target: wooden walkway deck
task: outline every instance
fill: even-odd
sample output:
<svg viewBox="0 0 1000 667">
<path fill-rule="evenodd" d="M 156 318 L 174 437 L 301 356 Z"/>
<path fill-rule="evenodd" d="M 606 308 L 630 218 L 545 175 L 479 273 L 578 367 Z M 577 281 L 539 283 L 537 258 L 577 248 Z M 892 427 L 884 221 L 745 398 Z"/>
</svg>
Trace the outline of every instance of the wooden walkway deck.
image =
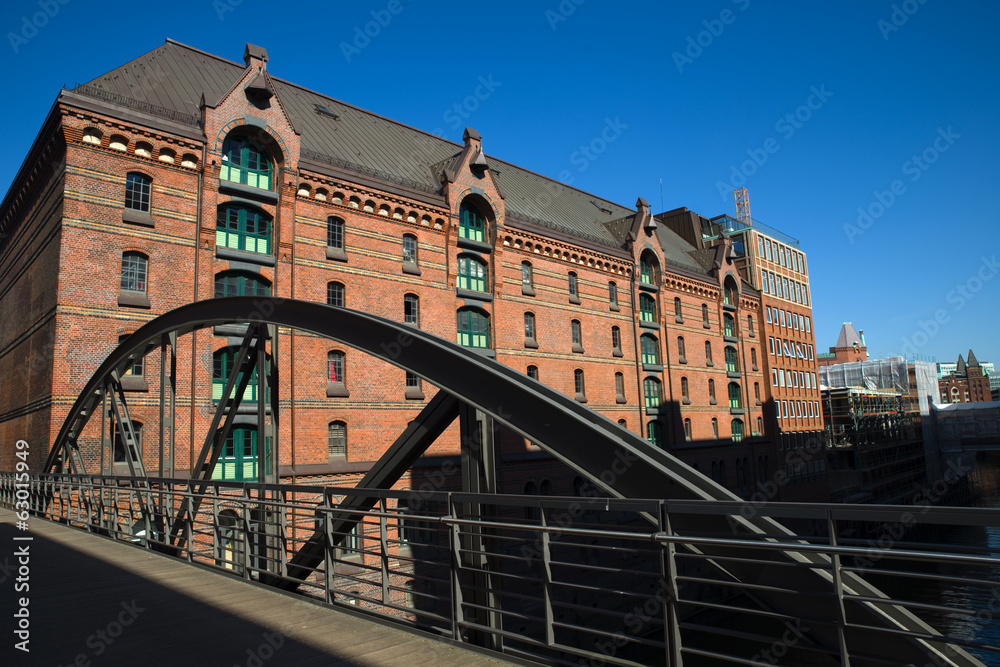
<svg viewBox="0 0 1000 667">
<path fill-rule="evenodd" d="M 461 667 L 511 664 L 448 644 L 262 588 L 78 530 L 31 517 L 28 532 L 18 531 L 12 511 L 0 510 L 0 665 L 154 665 L 272 667 L 295 665 Z M 16 598 L 29 597 L 30 625 L 30 655 L 14 649 Z M 30 591 L 15 592 L 18 563 L 14 550 L 29 544 Z M 31 541 L 15 541 L 15 537 L 30 537 Z"/>
</svg>

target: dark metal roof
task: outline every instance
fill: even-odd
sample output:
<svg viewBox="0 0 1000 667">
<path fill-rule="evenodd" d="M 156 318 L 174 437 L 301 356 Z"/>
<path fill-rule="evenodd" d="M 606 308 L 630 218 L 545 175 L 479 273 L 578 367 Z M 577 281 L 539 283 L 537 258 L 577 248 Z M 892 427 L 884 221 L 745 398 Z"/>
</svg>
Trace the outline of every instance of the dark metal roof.
<svg viewBox="0 0 1000 667">
<path fill-rule="evenodd" d="M 439 194 L 443 167 L 463 148 L 455 143 L 320 94 L 272 76 L 275 92 L 300 133 L 303 157 L 426 192 Z M 76 89 L 82 94 L 137 109 L 129 100 L 136 101 L 160 112 L 187 119 L 199 119 L 202 94 L 209 103 L 219 100 L 245 71 L 245 66 L 168 39 L 163 45 Z M 622 238 L 605 224 L 633 215 L 635 211 L 488 155 L 489 168 L 504 195 L 507 215 L 611 248 L 622 248 Z M 698 268 L 680 247 L 668 251 L 672 263 L 691 268 Z M 674 234 L 669 243 L 687 245 Z M 316 111 L 320 105 L 327 113 Z"/>
</svg>

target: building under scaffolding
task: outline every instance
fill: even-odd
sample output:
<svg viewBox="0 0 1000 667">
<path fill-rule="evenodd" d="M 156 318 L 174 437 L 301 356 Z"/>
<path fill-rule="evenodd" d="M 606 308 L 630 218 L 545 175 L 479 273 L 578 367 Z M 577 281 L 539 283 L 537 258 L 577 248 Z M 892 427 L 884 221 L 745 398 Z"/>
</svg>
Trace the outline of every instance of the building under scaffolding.
<svg viewBox="0 0 1000 667">
<path fill-rule="evenodd" d="M 923 398 L 918 385 L 926 382 L 926 368 L 917 369 L 899 358 L 840 364 L 819 368 L 819 374 L 829 462 L 832 499 L 836 501 L 886 503 L 905 503 L 926 481 L 925 452 L 920 427 Z"/>
</svg>

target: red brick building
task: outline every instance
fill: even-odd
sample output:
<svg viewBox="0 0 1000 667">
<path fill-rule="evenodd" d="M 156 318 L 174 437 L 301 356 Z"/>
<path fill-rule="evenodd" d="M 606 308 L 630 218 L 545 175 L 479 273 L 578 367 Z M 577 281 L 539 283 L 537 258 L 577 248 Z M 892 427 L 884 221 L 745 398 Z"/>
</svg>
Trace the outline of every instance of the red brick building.
<svg viewBox="0 0 1000 667">
<path fill-rule="evenodd" d="M 968 362 L 959 355 L 955 372 L 939 379 L 939 387 L 941 403 L 990 402 L 992 398 L 989 377 L 985 372 L 971 349 L 968 353 Z"/>
<path fill-rule="evenodd" d="M 472 348 L 564 392 L 746 494 L 772 475 L 776 455 L 768 360 L 762 296 L 741 274 L 740 252 L 724 234 L 709 247 L 687 241 L 655 218 L 642 197 L 632 210 L 487 155 L 480 134 L 467 128 L 462 146 L 270 76 L 266 50 L 249 44 L 239 64 L 169 40 L 164 45 L 88 83 L 60 93 L 0 210 L 0 374 L 9 381 L 0 390 L 0 469 L 12 469 L 15 440 L 32 442 L 32 467 L 37 470 L 79 391 L 119 340 L 158 315 L 189 302 L 230 295 L 290 298 L 340 305 L 396 319 Z M 280 329 L 274 353 L 283 384 L 279 420 L 269 419 L 267 439 L 277 437 L 280 475 L 351 482 L 361 475 L 437 391 L 394 366 L 305 333 Z M 192 469 L 242 333 L 241 327 L 217 327 L 177 339 L 175 456 L 162 473 L 182 476 Z M 160 353 L 154 349 L 122 380 L 147 470 L 156 471 Z M 577 480 L 531 444 L 509 437 L 503 445 L 506 490 L 571 493 Z M 241 415 L 215 476 L 253 478 L 258 439 L 256 414 Z M 111 469 L 117 451 L 94 418 L 79 439 L 89 470 Z M 439 462 L 458 453 L 457 425 L 427 455 Z M 819 417 L 795 416 L 798 428 L 819 428 Z"/>
<path fill-rule="evenodd" d="M 864 338 L 863 331 L 856 330 L 851 322 L 845 322 L 842 327 L 836 345 L 829 348 L 829 354 L 817 354 L 817 362 L 819 366 L 827 366 L 844 363 L 866 361 L 868 360 L 867 349 Z"/>
</svg>

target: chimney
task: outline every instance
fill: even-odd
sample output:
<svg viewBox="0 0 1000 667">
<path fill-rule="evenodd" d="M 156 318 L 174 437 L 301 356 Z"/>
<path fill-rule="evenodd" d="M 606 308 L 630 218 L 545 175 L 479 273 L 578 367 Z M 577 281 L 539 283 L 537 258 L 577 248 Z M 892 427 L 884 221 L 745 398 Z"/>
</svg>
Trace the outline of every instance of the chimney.
<svg viewBox="0 0 1000 667">
<path fill-rule="evenodd" d="M 861 341 L 862 346 L 866 346 L 864 337 L 864 333 L 863 330 L 859 330 L 859 334 Z"/>
</svg>

